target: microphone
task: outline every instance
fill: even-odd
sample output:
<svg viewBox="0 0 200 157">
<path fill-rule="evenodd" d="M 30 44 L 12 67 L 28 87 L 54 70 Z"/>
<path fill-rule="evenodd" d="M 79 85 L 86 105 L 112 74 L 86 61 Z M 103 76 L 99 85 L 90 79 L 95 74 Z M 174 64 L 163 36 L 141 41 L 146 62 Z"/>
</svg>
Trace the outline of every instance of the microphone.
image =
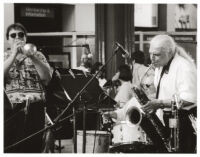
<svg viewBox="0 0 200 157">
<path fill-rule="evenodd" d="M 89 44 L 86 44 L 84 45 L 85 47 L 88 51 L 88 53 L 91 53 L 90 49 Z"/>
<path fill-rule="evenodd" d="M 117 42 L 116 43 L 116 44 L 118 48 L 119 49 L 120 49 L 124 58 L 128 58 L 130 56 L 128 51 L 124 49 L 122 45 Z"/>
</svg>

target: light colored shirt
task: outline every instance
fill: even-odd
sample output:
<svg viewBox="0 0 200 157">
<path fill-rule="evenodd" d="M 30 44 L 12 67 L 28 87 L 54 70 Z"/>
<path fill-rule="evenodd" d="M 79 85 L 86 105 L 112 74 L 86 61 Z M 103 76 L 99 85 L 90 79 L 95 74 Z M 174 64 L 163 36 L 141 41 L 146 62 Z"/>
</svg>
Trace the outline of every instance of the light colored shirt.
<svg viewBox="0 0 200 157">
<path fill-rule="evenodd" d="M 132 74 L 133 76 L 132 80 L 132 84 L 137 87 L 141 86 L 140 85 L 141 80 L 143 77 L 148 68 L 149 67 L 147 67 L 142 64 L 134 63 L 133 66 L 133 70 Z"/>
<path fill-rule="evenodd" d="M 82 70 L 84 72 L 89 72 L 89 68 L 87 68 L 82 65 L 78 66 L 80 67 L 77 67 L 78 70 Z"/>
<path fill-rule="evenodd" d="M 159 95 L 158 99 L 172 99 L 174 94 L 177 94 L 181 99 L 189 102 L 196 103 L 197 99 L 197 74 L 196 67 L 195 67 L 188 61 L 184 58 L 177 54 L 176 54 L 173 59 L 170 65 L 169 70 L 167 73 L 165 72 L 162 77 L 160 82 L 160 86 Z M 155 76 L 154 83 L 156 88 L 157 88 L 159 81 L 162 69 L 162 67 L 160 68 L 156 68 L 155 71 Z M 158 115 L 162 116 L 162 113 Z"/>
<path fill-rule="evenodd" d="M 168 73 L 164 73 L 161 80 L 160 85 L 159 95 L 159 99 L 172 99 L 172 98 L 174 94 L 178 94 L 180 97 L 182 99 L 189 102 L 196 103 L 197 99 L 197 72 L 195 67 L 190 64 L 187 60 L 180 56 L 176 54 L 174 58 L 171 63 Z M 160 76 L 162 69 L 161 67 L 160 69 L 156 69 L 155 74 L 155 81 L 154 81 L 156 88 L 158 85 L 158 81 L 159 83 Z"/>
<path fill-rule="evenodd" d="M 134 94 L 132 90 L 132 86 L 131 82 L 127 81 L 129 82 L 122 81 L 122 83 L 120 87 L 119 86 L 118 91 L 114 99 L 116 99 L 114 100 L 120 104 L 120 106 L 118 107 L 122 108 L 128 101 L 129 100 L 134 96 Z"/>
</svg>

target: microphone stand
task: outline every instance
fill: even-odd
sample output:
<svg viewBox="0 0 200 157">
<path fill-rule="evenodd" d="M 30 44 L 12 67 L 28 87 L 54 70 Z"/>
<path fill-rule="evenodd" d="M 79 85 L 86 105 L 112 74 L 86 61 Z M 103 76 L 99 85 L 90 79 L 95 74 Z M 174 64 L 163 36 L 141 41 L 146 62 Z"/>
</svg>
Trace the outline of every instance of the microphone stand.
<svg viewBox="0 0 200 157">
<path fill-rule="evenodd" d="M 55 123 L 52 124 L 36 132 L 32 134 L 27 137 L 23 138 L 25 139 L 19 140 L 19 141 L 4 148 L 4 152 L 18 145 L 19 144 L 20 144 L 32 138 L 37 135 L 42 133 L 50 129 L 56 128 L 55 127 L 59 124 L 60 124 L 66 120 L 72 117 L 74 115 L 72 114 L 60 120 L 59 122 Z"/>
<path fill-rule="evenodd" d="M 83 138 L 82 149 L 82 153 L 86 153 L 86 118 L 87 110 L 86 105 L 84 101 L 81 97 L 80 95 L 81 104 L 82 102 L 83 104 Z"/>
<path fill-rule="evenodd" d="M 61 115 L 58 115 L 54 121 L 56 124 L 59 120 L 64 114 L 68 109 L 82 94 L 85 90 L 90 84 L 97 76 L 103 69 L 112 59 L 116 54 L 119 49 L 119 46 L 116 46 L 118 47 L 114 50 L 114 54 L 113 52 L 111 57 L 110 55 L 110 57 L 103 66 L 101 66 L 97 73 L 91 77 L 91 78 L 84 86 L 75 96 L 71 102 L 69 102 L 68 106 L 59 114 Z M 86 135 L 85 126 L 83 126 L 83 140 L 84 138 L 83 143 L 83 148 L 82 146 L 83 150 L 82 149 L 83 153 L 85 153 L 86 139 Z M 85 125 L 85 116 L 84 114 L 86 113 L 83 113 L 84 121 L 83 125 L 84 123 Z M 75 145 L 75 149 L 77 148 Z"/>
</svg>

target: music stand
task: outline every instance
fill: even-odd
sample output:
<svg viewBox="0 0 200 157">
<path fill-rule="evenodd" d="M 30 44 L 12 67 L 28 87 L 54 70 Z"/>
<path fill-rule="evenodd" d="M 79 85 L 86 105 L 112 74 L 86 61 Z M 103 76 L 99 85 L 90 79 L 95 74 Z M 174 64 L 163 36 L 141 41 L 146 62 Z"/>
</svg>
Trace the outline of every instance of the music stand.
<svg viewBox="0 0 200 157">
<path fill-rule="evenodd" d="M 59 120 L 63 115 L 75 101 L 79 100 L 78 99 L 85 90 L 93 81 L 94 80 L 95 80 L 97 76 L 103 69 L 112 59 L 116 54 L 119 49 L 119 46 L 117 46 L 110 57 L 103 66 L 101 66 L 97 73 L 91 77 L 91 78 L 83 87 L 76 95 L 74 98 L 62 112 L 60 115 L 58 115 L 55 121 L 56 122 L 60 121 Z M 84 147 L 83 152 L 84 154 L 85 152 L 85 146 L 86 142 L 85 138 L 83 138 L 83 149 Z M 85 131 L 83 136 L 83 137 L 85 136 Z"/>
<path fill-rule="evenodd" d="M 87 87 L 84 92 L 80 95 L 79 99 L 77 99 L 73 105 L 74 106 L 73 111 L 74 112 L 78 109 L 82 109 L 83 113 L 83 135 L 84 141 L 86 140 L 84 134 L 85 136 L 86 124 L 86 118 L 87 110 L 90 109 L 110 108 L 114 108 L 113 104 L 117 103 L 107 95 L 104 92 L 100 86 L 98 80 L 95 78 Z M 72 99 L 74 99 L 74 98 L 84 86 L 93 76 L 89 73 L 83 74 L 83 72 L 79 70 L 73 69 L 58 69 L 58 70 L 61 74 L 61 81 L 60 81 L 63 87 Z M 76 153 L 76 117 L 74 117 L 74 141 L 74 150 Z M 85 147 L 85 144 L 82 146 Z M 104 104 L 109 104 L 107 105 Z M 84 147 L 83 150 L 85 149 Z"/>
</svg>

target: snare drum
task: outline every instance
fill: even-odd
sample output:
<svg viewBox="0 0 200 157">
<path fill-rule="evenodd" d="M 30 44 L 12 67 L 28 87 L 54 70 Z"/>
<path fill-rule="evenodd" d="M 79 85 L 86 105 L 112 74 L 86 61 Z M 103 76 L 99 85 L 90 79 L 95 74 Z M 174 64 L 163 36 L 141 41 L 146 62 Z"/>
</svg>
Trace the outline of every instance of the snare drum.
<svg viewBox="0 0 200 157">
<path fill-rule="evenodd" d="M 86 132 L 86 148 L 85 152 L 88 153 L 104 153 L 108 152 L 109 148 L 110 140 L 110 134 L 108 132 L 104 131 L 99 131 L 91 130 Z M 77 151 L 78 153 L 82 153 L 83 136 L 83 132 L 82 130 L 78 130 L 77 133 Z"/>
<path fill-rule="evenodd" d="M 112 130 L 113 138 L 112 140 L 113 144 L 123 144 L 132 143 L 136 141 L 139 142 L 145 142 L 143 143 L 147 142 L 146 137 L 146 135 L 142 129 L 137 125 L 132 126 L 128 125 L 127 125 L 126 121 L 122 121 L 118 122 L 114 125 Z"/>
<path fill-rule="evenodd" d="M 113 145 L 110 147 L 109 152 L 112 153 L 149 153 L 156 152 L 156 149 L 149 138 L 147 136 L 140 126 L 136 125 L 131 126 L 126 123 L 125 121 L 120 121 L 122 122 L 117 122 L 113 127 L 112 133 L 113 135 L 113 140 L 112 138 Z"/>
</svg>

